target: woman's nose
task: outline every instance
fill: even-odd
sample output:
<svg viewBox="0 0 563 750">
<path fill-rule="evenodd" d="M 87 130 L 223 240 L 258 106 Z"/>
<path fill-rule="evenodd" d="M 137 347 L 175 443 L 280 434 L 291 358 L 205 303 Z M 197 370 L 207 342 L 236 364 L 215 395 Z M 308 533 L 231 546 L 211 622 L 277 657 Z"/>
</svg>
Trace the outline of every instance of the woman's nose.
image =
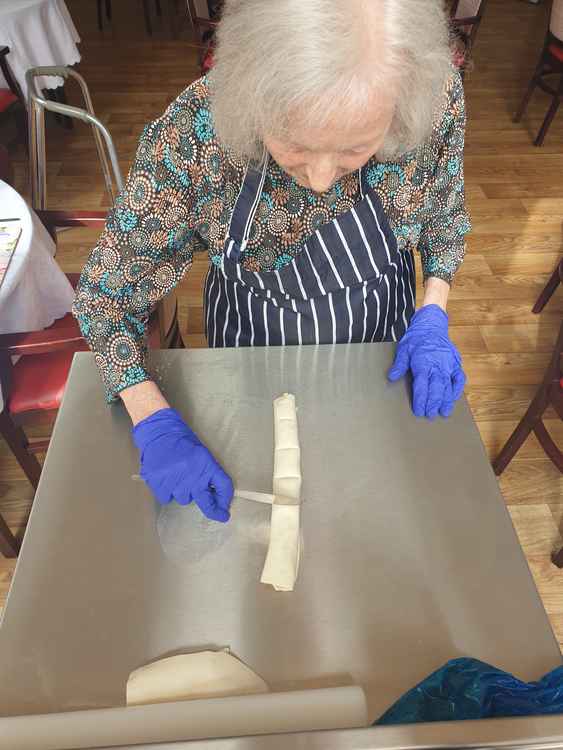
<svg viewBox="0 0 563 750">
<path fill-rule="evenodd" d="M 324 158 L 307 165 L 306 172 L 309 184 L 312 190 L 318 193 L 323 193 L 328 191 L 332 186 L 336 180 L 337 176 L 337 170 L 335 162 L 332 159 Z"/>
</svg>

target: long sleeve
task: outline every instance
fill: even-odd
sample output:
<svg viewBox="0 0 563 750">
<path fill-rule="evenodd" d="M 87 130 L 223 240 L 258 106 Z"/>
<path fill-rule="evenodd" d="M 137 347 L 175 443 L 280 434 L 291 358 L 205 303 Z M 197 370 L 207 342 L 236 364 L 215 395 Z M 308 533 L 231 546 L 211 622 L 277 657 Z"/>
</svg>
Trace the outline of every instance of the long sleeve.
<svg viewBox="0 0 563 750">
<path fill-rule="evenodd" d="M 196 196 L 190 173 L 190 162 L 180 151 L 178 129 L 180 116 L 188 112 L 190 103 L 184 103 L 180 97 L 161 118 L 144 129 L 125 187 L 108 215 L 105 229 L 91 253 L 81 275 L 73 310 L 82 332 L 93 351 L 105 385 L 108 401 L 113 401 L 121 390 L 150 378 L 145 365 L 147 324 L 151 307 L 173 289 L 191 265 L 195 240 L 194 229 L 194 207 Z"/>
<path fill-rule="evenodd" d="M 470 231 L 470 220 L 465 208 L 463 155 L 466 121 L 463 86 L 460 76 L 456 73 L 450 80 L 447 88 L 445 112 L 435 128 L 434 138 L 437 143 L 438 156 L 427 196 L 427 220 L 423 226 L 418 245 L 421 256 L 424 277 L 438 277 L 450 283 L 463 260 L 465 252 L 465 234 Z"/>
</svg>

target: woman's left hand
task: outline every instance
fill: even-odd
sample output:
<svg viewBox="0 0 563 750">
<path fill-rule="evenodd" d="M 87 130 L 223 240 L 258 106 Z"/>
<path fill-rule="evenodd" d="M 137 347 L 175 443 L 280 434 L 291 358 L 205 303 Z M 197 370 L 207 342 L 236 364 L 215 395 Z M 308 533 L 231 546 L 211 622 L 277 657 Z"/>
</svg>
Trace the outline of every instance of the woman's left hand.
<svg viewBox="0 0 563 750">
<path fill-rule="evenodd" d="M 403 377 L 410 369 L 413 375 L 413 391 L 412 408 L 415 415 L 419 417 L 425 416 L 432 420 L 438 416 L 449 417 L 453 411 L 455 402 L 463 393 L 466 377 L 461 366 L 462 361 L 459 352 L 450 339 L 448 333 L 448 316 L 442 308 L 435 304 L 429 304 L 418 310 L 412 318 L 408 330 L 398 344 L 394 362 L 388 374 L 389 380 L 395 381 Z"/>
</svg>

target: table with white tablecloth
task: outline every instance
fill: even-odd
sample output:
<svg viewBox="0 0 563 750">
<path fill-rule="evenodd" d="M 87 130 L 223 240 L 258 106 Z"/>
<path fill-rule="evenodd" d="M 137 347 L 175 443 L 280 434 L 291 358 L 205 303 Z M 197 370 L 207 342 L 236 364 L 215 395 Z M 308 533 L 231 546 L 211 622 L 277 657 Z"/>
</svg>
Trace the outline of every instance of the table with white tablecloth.
<svg viewBox="0 0 563 750">
<path fill-rule="evenodd" d="M 0 334 L 16 333 L 39 330 L 47 327 L 70 311 L 74 295 L 74 290 L 55 260 L 55 243 L 35 213 L 31 211 L 21 196 L 12 188 L 0 180 L 0 219 L 17 218 L 21 220 L 22 232 L 0 288 Z M 0 411 L 3 405 L 2 396 L 0 392 Z"/>
<path fill-rule="evenodd" d="M 8 46 L 10 50 L 8 61 L 13 74 L 27 100 L 27 88 L 25 80 L 25 73 L 30 67 L 59 65 L 66 66 L 74 65 L 80 61 L 80 53 L 77 47 L 80 38 L 64 0 L 0 0 L 0 46 Z M 41 88 L 56 88 L 62 85 L 62 79 L 54 77 L 38 78 Z M 0 72 L 0 88 L 8 88 L 4 78 Z"/>
</svg>

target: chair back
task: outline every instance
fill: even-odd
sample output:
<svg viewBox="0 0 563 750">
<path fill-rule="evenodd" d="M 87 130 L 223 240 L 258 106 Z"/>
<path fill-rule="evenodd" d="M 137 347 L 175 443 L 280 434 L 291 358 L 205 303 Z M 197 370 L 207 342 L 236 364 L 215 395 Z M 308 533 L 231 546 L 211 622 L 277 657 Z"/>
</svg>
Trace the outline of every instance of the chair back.
<svg viewBox="0 0 563 750">
<path fill-rule="evenodd" d="M 470 44 L 474 43 L 477 32 L 482 19 L 487 0 L 454 0 L 450 7 L 450 18 L 452 26 L 465 34 L 468 39 Z"/>
<path fill-rule="evenodd" d="M 200 44 L 204 44 L 204 35 L 206 31 L 212 31 L 217 26 L 217 21 L 209 17 L 207 0 L 187 0 L 188 12 L 198 40 Z"/>
<path fill-rule="evenodd" d="M 477 16 L 479 12 L 482 0 L 458 0 L 456 7 L 453 12 L 454 18 L 468 18 Z"/>
<path fill-rule="evenodd" d="M 549 27 L 550 31 L 559 41 L 563 43 L 563 0 L 553 0 L 550 18 L 550 22 Z"/>
<path fill-rule="evenodd" d="M 0 70 L 4 77 L 10 91 L 25 105 L 23 95 L 20 86 L 15 78 L 8 62 L 8 56 L 10 52 L 10 48 L 6 46 L 0 46 Z"/>
</svg>

